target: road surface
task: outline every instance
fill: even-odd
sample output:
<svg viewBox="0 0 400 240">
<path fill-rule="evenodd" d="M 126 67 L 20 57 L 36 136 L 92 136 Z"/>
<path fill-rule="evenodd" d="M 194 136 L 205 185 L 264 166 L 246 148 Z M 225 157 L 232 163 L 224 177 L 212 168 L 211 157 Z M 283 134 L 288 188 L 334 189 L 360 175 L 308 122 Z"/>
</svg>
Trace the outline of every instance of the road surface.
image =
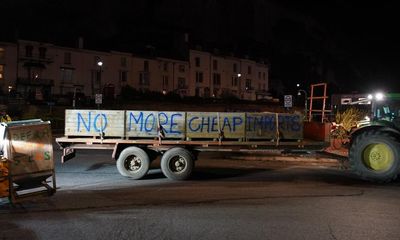
<svg viewBox="0 0 400 240">
<path fill-rule="evenodd" d="M 188 181 L 178 182 L 167 180 L 157 168 L 157 162 L 147 177 L 142 180 L 130 180 L 119 175 L 108 151 L 79 151 L 76 157 L 63 165 L 59 164 L 60 150 L 55 150 L 56 160 L 57 193 L 53 196 L 27 200 L 14 208 L 3 202 L 0 206 L 0 239 L 179 239 L 386 239 L 400 239 L 400 182 L 382 185 L 365 182 L 340 169 L 340 165 L 331 161 L 315 162 L 322 160 L 295 158 L 270 157 L 275 161 L 268 161 L 266 157 L 246 160 L 226 157 L 220 154 L 201 154 L 192 178 Z"/>
</svg>

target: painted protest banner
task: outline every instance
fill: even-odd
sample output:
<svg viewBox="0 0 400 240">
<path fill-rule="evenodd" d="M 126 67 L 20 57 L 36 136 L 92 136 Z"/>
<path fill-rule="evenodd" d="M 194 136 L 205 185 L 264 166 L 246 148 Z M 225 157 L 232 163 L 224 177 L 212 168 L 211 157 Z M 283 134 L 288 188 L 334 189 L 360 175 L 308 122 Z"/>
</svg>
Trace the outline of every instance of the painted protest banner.
<svg viewBox="0 0 400 240">
<path fill-rule="evenodd" d="M 246 137 L 249 139 L 275 139 L 279 136 L 280 139 L 303 139 L 303 125 L 301 115 L 296 114 L 276 113 L 246 113 Z M 278 131 L 276 130 L 278 125 Z"/>
<path fill-rule="evenodd" d="M 223 112 L 219 113 L 215 112 L 188 112 L 186 122 L 186 133 L 188 138 L 211 138 L 213 139 L 221 137 L 224 138 L 243 138 L 245 135 L 245 113 L 227 113 Z"/>
<path fill-rule="evenodd" d="M 161 137 L 166 138 L 178 138 L 182 139 L 185 138 L 185 120 L 186 116 L 185 112 L 168 112 L 146 111 L 126 111 L 126 137 L 158 137 L 162 135 Z"/>
<path fill-rule="evenodd" d="M 65 119 L 65 136 L 100 136 L 102 133 L 104 137 L 120 137 L 124 136 L 125 116 L 125 111 L 111 110 L 66 110 Z"/>
</svg>

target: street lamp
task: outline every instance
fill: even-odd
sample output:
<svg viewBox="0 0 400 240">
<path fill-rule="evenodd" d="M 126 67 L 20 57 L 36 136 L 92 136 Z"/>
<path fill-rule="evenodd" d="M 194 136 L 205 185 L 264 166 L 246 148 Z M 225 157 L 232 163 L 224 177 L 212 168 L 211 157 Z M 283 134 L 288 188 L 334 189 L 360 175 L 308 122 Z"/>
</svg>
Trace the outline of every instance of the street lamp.
<svg viewBox="0 0 400 240">
<path fill-rule="evenodd" d="M 98 89 L 98 93 L 95 100 L 98 106 L 98 109 L 100 109 L 100 105 L 102 104 L 102 97 L 103 99 L 102 92 L 102 87 L 101 78 L 103 62 L 102 63 L 101 59 L 98 59 L 97 64 L 99 67 L 98 83 L 99 87 Z"/>
<path fill-rule="evenodd" d="M 306 91 L 302 89 L 298 89 L 297 95 L 300 96 L 301 96 L 303 92 L 304 96 L 304 116 L 306 119 L 307 115 L 307 93 Z M 295 85 L 298 87 L 300 87 L 300 84 Z"/>
</svg>

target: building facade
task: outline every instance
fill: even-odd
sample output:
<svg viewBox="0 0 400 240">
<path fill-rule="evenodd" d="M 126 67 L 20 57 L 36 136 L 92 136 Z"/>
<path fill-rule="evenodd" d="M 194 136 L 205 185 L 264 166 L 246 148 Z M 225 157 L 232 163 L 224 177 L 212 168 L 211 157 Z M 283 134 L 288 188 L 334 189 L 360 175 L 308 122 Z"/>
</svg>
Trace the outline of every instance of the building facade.
<svg viewBox="0 0 400 240">
<path fill-rule="evenodd" d="M 183 97 L 187 96 L 210 97 L 220 98 L 226 96 L 234 96 L 241 99 L 255 100 L 259 94 L 267 94 L 269 86 L 268 81 L 268 65 L 245 58 L 245 59 L 219 55 L 197 50 L 189 50 L 189 61 L 158 57 L 144 57 L 130 53 L 114 51 L 104 52 L 85 49 L 81 46 L 77 48 L 68 48 L 51 44 L 32 41 L 18 40 L 17 43 L 0 42 L 0 86 L 2 95 L 16 94 L 29 100 L 42 101 L 49 101 L 60 96 L 80 94 L 93 99 L 96 94 L 102 93 L 104 98 L 114 99 L 119 95 L 123 87 L 128 86 L 144 92 L 149 91 L 167 94 L 173 92 Z M 97 65 L 101 60 L 102 66 Z"/>
</svg>

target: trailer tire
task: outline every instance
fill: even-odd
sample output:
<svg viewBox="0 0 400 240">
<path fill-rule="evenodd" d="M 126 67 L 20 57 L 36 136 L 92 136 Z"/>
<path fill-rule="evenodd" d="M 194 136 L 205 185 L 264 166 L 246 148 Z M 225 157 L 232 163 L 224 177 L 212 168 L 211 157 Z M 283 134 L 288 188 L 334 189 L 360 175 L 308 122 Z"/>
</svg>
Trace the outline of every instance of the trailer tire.
<svg viewBox="0 0 400 240">
<path fill-rule="evenodd" d="M 400 142 L 388 132 L 376 130 L 371 130 L 358 134 L 352 141 L 349 152 L 349 160 L 352 171 L 363 179 L 375 182 L 389 182 L 395 180 L 399 174 L 400 166 Z"/>
<path fill-rule="evenodd" d="M 194 155 L 188 150 L 180 147 L 176 147 L 170 149 L 164 153 L 161 159 L 161 169 L 164 175 L 168 178 L 172 180 L 184 180 L 190 177 L 194 168 Z"/>
<path fill-rule="evenodd" d="M 149 170 L 150 166 L 150 159 L 147 153 L 143 149 L 136 147 L 128 147 L 123 150 L 120 154 L 116 163 L 118 171 L 122 176 L 128 177 L 134 179 L 140 179 L 146 175 Z"/>
</svg>

